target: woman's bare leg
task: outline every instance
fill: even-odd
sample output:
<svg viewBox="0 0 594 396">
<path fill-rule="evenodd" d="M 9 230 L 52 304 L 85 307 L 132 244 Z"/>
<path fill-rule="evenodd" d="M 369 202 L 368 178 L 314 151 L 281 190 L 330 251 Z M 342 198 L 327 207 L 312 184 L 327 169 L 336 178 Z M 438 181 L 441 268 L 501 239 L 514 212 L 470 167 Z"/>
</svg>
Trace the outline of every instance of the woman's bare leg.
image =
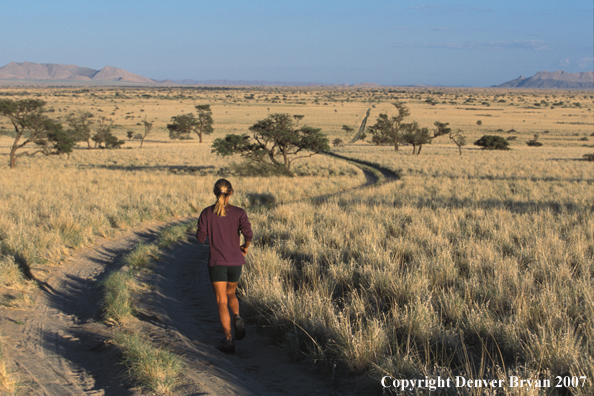
<svg viewBox="0 0 594 396">
<path fill-rule="evenodd" d="M 237 286 L 237 282 L 212 282 L 213 288 L 217 302 L 220 319 L 226 339 L 232 339 L 231 318 L 229 312 L 230 309 L 234 316 L 239 314 L 239 305 L 235 293 Z"/>
</svg>

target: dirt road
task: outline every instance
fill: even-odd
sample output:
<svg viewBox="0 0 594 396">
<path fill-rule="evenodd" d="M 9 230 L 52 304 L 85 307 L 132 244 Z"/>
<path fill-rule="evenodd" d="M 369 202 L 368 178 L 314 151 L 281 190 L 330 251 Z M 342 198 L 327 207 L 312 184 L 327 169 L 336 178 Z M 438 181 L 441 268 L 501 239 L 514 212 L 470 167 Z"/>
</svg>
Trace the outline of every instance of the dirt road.
<svg viewBox="0 0 594 396">
<path fill-rule="evenodd" d="M 4 351 L 21 381 L 19 395 L 45 395 L 58 396 L 81 395 L 142 395 L 142 391 L 126 380 L 122 374 L 125 368 L 119 364 L 120 352 L 110 341 L 114 329 L 101 321 L 101 282 L 110 271 L 122 269 L 121 258 L 140 242 L 151 243 L 169 222 L 144 225 L 142 229 L 128 232 L 113 240 L 99 240 L 94 247 L 75 253 L 67 263 L 45 275 L 40 272 L 35 273 L 40 286 L 35 295 L 33 308 L 22 310 L 0 307 L 0 332 L 4 339 Z M 246 339 L 236 342 L 236 355 L 224 355 L 213 347 L 220 337 L 217 310 L 207 273 L 206 262 L 209 248 L 191 240 L 178 243 L 165 252 L 155 271 L 144 280 L 155 287 L 143 291 L 139 312 L 127 327 L 140 331 L 158 345 L 167 347 L 183 358 L 185 366 L 181 385 L 177 393 L 181 395 L 350 395 L 369 394 L 367 390 L 355 386 L 358 382 L 332 384 L 328 377 L 316 373 L 308 366 L 293 362 L 265 336 L 261 329 L 248 325 Z M 377 182 L 377 177 L 366 170 L 367 185 Z"/>
</svg>

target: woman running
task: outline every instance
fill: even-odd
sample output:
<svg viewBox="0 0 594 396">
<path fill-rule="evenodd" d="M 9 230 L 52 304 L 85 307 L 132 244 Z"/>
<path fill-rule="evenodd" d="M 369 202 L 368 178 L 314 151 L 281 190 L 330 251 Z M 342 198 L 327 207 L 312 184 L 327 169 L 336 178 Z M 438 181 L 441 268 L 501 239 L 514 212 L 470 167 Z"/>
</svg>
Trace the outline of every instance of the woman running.
<svg viewBox="0 0 594 396">
<path fill-rule="evenodd" d="M 220 179 L 215 183 L 213 191 L 217 199 L 215 204 L 204 209 L 199 217 L 196 236 L 200 243 L 204 243 L 207 237 L 209 242 L 209 257 L 208 261 L 209 275 L 216 298 L 220 320 L 224 331 L 225 337 L 216 348 L 226 353 L 233 353 L 235 350 L 232 332 L 232 326 L 235 332 L 235 340 L 242 340 L 245 336 L 245 328 L 243 320 L 239 315 L 239 304 L 235 293 L 247 252 L 253 236 L 250 223 L 244 210 L 240 208 L 229 204 L 229 199 L 233 192 L 232 184 L 224 179 Z M 244 235 L 245 243 L 240 246 L 240 233 Z M 233 314 L 232 320 L 229 311 Z"/>
</svg>

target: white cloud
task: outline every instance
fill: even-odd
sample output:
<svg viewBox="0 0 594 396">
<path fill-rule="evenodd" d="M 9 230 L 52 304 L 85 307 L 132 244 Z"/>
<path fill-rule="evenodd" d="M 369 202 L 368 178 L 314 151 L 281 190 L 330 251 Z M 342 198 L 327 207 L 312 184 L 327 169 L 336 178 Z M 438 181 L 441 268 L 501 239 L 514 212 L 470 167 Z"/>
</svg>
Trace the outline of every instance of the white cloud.
<svg viewBox="0 0 594 396">
<path fill-rule="evenodd" d="M 577 66 L 581 68 L 587 68 L 594 69 L 594 58 L 590 57 L 584 57 L 584 58 L 577 60 L 571 58 L 567 58 L 560 61 L 560 66 L 565 67 Z"/>
<path fill-rule="evenodd" d="M 593 67 L 594 69 L 594 58 L 590 57 L 585 57 L 587 58 L 583 58 L 577 61 L 577 65 L 580 67 Z"/>
</svg>

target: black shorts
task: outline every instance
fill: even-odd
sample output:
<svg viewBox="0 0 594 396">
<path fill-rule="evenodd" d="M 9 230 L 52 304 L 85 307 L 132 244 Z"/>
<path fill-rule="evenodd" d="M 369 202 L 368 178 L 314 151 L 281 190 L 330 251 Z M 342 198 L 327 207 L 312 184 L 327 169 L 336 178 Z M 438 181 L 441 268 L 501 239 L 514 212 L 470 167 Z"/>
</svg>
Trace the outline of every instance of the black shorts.
<svg viewBox="0 0 594 396">
<path fill-rule="evenodd" d="M 216 266 L 209 267 L 209 276 L 211 282 L 232 282 L 234 283 L 239 281 L 242 271 L 242 265 L 232 266 L 214 265 Z"/>
</svg>

